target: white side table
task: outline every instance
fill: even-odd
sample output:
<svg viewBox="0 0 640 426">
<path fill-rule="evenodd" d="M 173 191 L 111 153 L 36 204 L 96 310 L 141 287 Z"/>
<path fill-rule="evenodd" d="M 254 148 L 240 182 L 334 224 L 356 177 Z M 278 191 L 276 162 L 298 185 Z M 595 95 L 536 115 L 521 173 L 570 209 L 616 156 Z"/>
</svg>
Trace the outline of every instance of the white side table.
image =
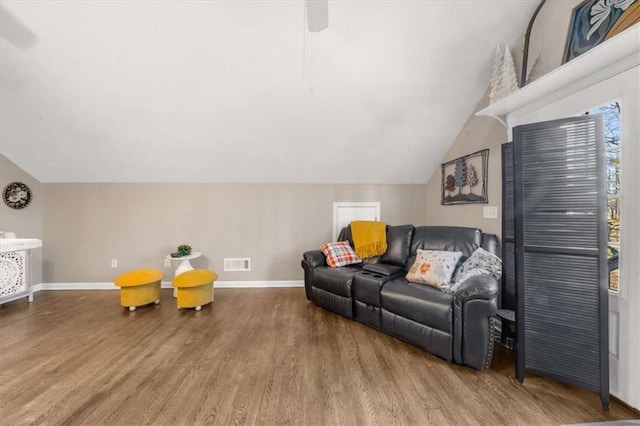
<svg viewBox="0 0 640 426">
<path fill-rule="evenodd" d="M 176 269 L 174 276 L 177 276 L 187 271 L 194 269 L 189 261 L 197 258 L 201 256 L 201 252 L 192 252 L 191 255 L 184 256 L 180 257 L 171 257 L 171 255 L 167 255 L 166 258 L 175 261 L 180 261 Z M 173 297 L 177 297 L 177 290 L 175 287 L 173 290 Z"/>
</svg>

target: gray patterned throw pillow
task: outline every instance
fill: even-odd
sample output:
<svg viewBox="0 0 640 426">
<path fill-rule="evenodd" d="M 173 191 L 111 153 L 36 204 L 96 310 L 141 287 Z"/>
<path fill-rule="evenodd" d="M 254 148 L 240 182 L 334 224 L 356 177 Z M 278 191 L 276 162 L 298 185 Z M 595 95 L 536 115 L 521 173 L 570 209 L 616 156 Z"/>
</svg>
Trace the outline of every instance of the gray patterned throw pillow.
<svg viewBox="0 0 640 426">
<path fill-rule="evenodd" d="M 456 292 L 466 280 L 473 276 L 485 274 L 491 275 L 497 280 L 501 279 L 502 271 L 502 263 L 499 257 L 481 248 L 477 248 L 472 254 L 456 271 L 451 281 L 451 285 L 448 290 L 450 292 Z"/>
</svg>

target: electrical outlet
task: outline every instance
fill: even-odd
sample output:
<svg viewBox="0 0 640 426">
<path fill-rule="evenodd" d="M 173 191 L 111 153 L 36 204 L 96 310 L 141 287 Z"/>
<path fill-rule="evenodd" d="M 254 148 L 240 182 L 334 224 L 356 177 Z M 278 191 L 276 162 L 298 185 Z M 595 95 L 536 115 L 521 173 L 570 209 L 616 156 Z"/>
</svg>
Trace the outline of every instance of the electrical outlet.
<svg viewBox="0 0 640 426">
<path fill-rule="evenodd" d="M 111 259 L 111 268 L 117 268 L 118 266 L 118 260 L 116 259 Z"/>
<path fill-rule="evenodd" d="M 164 267 L 167 268 L 171 266 L 171 260 L 169 259 L 164 259 Z"/>
<path fill-rule="evenodd" d="M 493 219 L 497 219 L 498 215 L 498 207 L 496 206 L 485 206 L 483 210 L 483 216 L 484 218 Z"/>
</svg>

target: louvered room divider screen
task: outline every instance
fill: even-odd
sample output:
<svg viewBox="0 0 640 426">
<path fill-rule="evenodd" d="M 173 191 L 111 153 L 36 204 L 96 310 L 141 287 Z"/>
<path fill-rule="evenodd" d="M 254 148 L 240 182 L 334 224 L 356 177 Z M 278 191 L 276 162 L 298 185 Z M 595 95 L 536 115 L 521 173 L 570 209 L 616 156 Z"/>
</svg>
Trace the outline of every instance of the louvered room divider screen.
<svg viewBox="0 0 640 426">
<path fill-rule="evenodd" d="M 516 311 L 515 262 L 515 216 L 514 187 L 513 146 L 513 142 L 502 144 L 502 177 L 503 181 L 502 190 L 502 216 L 503 220 L 502 227 L 502 262 L 503 270 L 502 281 L 501 302 L 499 306 L 504 309 Z"/>
<path fill-rule="evenodd" d="M 602 115 L 590 115 L 514 127 L 513 134 L 516 262 L 517 324 L 517 352 L 516 377 L 523 382 L 526 373 L 531 372 L 598 392 L 604 408 L 608 410 L 609 398 L 608 332 L 608 294 L 607 285 L 605 151 Z"/>
</svg>

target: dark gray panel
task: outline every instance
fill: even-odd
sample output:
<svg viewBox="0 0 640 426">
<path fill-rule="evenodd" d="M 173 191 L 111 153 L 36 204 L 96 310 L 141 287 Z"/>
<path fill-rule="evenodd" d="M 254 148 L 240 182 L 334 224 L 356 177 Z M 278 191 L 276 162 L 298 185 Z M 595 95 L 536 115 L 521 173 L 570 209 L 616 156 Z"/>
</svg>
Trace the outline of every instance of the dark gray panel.
<svg viewBox="0 0 640 426">
<path fill-rule="evenodd" d="M 516 311 L 516 280 L 515 257 L 515 246 L 514 242 L 504 242 L 503 259 L 503 271 L 502 308 Z"/>
<path fill-rule="evenodd" d="M 601 115 L 591 115 L 522 126 L 514 128 L 514 176 L 517 316 L 517 338 L 518 344 L 517 375 L 522 381 L 527 370 L 592 390 L 600 391 L 603 406 L 608 406 L 608 348 L 606 272 L 606 192 L 604 176 L 604 137 Z"/>
<path fill-rule="evenodd" d="M 503 212 L 503 240 L 513 239 L 515 235 L 514 227 L 515 225 L 514 209 L 515 205 L 514 201 L 513 174 L 513 143 L 510 142 L 502 145 L 503 177 L 503 204 L 502 208 Z"/>
<path fill-rule="evenodd" d="M 526 199 L 523 207 L 526 218 L 524 230 L 526 245 L 537 245 L 550 247 L 598 248 L 598 180 L 595 171 L 597 166 L 595 141 L 596 137 L 596 123 L 590 119 L 582 123 L 574 123 L 549 129 L 523 129 L 522 138 L 528 142 L 522 145 L 523 165 L 523 188 Z"/>
<path fill-rule="evenodd" d="M 551 254 L 531 252 L 526 254 L 524 271 L 526 279 L 524 290 L 524 301 L 526 308 L 525 325 L 526 369 L 548 373 L 556 378 L 570 383 L 574 383 L 594 391 L 599 391 L 599 297 L 598 288 L 590 284 L 591 277 L 598 275 L 597 266 L 589 257 Z"/>
<path fill-rule="evenodd" d="M 502 256 L 503 268 L 501 298 L 498 305 L 503 309 L 516 310 L 515 275 L 515 215 L 514 182 L 513 142 L 509 142 L 502 145 L 502 178 L 503 182 L 502 191 L 502 231 L 503 245 Z"/>
<path fill-rule="evenodd" d="M 524 229 L 525 237 L 528 245 L 535 246 L 582 249 L 597 249 L 598 245 L 598 218 L 596 214 L 586 214 L 571 212 L 557 212 L 540 211 L 525 213 L 527 218 Z"/>
</svg>

